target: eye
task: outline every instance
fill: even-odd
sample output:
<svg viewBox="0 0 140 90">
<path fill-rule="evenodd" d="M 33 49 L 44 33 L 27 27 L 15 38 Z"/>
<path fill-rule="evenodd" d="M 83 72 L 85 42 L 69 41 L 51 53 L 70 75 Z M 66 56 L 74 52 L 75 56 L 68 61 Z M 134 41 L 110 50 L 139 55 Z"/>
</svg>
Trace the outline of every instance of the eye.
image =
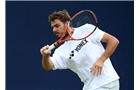
<svg viewBox="0 0 140 90">
<path fill-rule="evenodd" d="M 53 28 L 57 28 L 61 25 L 58 24 L 56 24 L 51 27 Z"/>
<path fill-rule="evenodd" d="M 58 23 L 56 26 L 55 24 L 55 27 L 59 27 Z"/>
<path fill-rule="evenodd" d="M 61 25 L 56 24 L 56 26 L 55 24 L 53 28 L 57 28 Z"/>
</svg>

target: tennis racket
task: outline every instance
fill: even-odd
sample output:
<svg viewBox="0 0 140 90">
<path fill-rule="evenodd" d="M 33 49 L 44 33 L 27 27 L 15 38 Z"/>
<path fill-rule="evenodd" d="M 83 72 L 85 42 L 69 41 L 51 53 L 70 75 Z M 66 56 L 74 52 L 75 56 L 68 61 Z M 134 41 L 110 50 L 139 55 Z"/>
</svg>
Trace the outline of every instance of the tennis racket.
<svg viewBox="0 0 140 90">
<path fill-rule="evenodd" d="M 64 33 L 61 37 L 62 38 L 58 38 L 60 39 L 58 40 L 51 45 L 50 46 L 47 51 L 46 49 L 44 52 L 47 52 L 49 49 L 50 51 L 62 43 L 69 40 L 80 40 L 84 39 L 88 37 L 95 31 L 98 26 L 98 21 L 96 15 L 90 10 L 83 10 L 81 11 L 80 11 L 74 15 L 71 19 L 71 21 L 67 24 L 69 24 L 67 28 L 66 26 L 66 29 Z M 72 24 L 74 28 L 75 27 L 79 27 L 85 24 L 87 23 L 91 24 L 95 26 L 92 31 L 87 34 L 87 35 L 80 37 L 76 38 L 72 37 L 71 33 L 69 32 L 69 28 L 68 30 L 70 24 Z M 71 38 L 65 39 L 65 38 L 68 34 L 70 37 Z"/>
</svg>

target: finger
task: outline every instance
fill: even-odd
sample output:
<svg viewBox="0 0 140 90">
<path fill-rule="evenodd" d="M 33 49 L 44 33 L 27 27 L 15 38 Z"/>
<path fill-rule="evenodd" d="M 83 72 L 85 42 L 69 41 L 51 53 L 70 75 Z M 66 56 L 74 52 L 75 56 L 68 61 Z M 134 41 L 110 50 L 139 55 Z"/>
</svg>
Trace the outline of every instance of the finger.
<svg viewBox="0 0 140 90">
<path fill-rule="evenodd" d="M 90 69 L 90 72 L 92 72 L 92 66 Z"/>
<path fill-rule="evenodd" d="M 41 52 L 43 52 L 44 49 L 46 49 L 46 46 L 45 46 L 41 48 L 40 51 Z"/>
<path fill-rule="evenodd" d="M 96 74 L 98 71 L 99 70 L 95 67 L 94 69 L 93 67 L 93 75 L 97 75 Z"/>
<path fill-rule="evenodd" d="M 96 66 L 92 66 L 90 69 L 91 74 L 92 73 L 95 67 Z"/>
<path fill-rule="evenodd" d="M 45 50 L 49 48 L 49 46 L 47 45 L 43 47 L 43 50 Z"/>
<path fill-rule="evenodd" d="M 102 68 L 100 68 L 99 76 L 100 74 L 101 76 L 102 70 Z"/>
<path fill-rule="evenodd" d="M 44 47 L 40 49 L 40 53 L 43 54 L 44 49 L 45 51 Z"/>
<path fill-rule="evenodd" d="M 96 74 L 97 78 L 98 77 L 100 72 L 100 68 L 98 68 Z"/>
<path fill-rule="evenodd" d="M 99 67 L 98 70 L 97 76 L 101 75 L 102 71 L 102 67 Z"/>
<path fill-rule="evenodd" d="M 45 54 L 51 54 L 51 51 L 47 49 L 46 49 L 42 52 Z"/>
<path fill-rule="evenodd" d="M 45 50 L 48 50 L 49 46 L 50 45 L 47 45 L 43 47 L 40 49 L 41 54 L 50 54 L 52 52 L 48 52 L 44 53 Z"/>
</svg>

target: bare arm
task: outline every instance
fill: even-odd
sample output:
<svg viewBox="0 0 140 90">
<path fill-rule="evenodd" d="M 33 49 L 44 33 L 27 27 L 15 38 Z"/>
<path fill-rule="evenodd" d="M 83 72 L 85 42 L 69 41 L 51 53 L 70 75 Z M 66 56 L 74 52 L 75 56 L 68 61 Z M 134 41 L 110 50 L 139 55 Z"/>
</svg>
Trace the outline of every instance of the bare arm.
<svg viewBox="0 0 140 90">
<path fill-rule="evenodd" d="M 104 42 L 108 43 L 107 44 L 105 51 L 101 56 L 100 59 L 104 61 L 113 54 L 113 53 L 117 47 L 119 43 L 119 40 L 115 37 L 107 33 L 105 33 L 101 41 Z"/>
<path fill-rule="evenodd" d="M 103 64 L 107 58 L 109 58 L 113 53 L 117 47 L 119 43 L 119 40 L 115 37 L 107 33 L 105 33 L 101 41 L 107 43 L 107 47 L 106 45 L 105 51 L 101 56 L 94 64 L 91 68 L 91 72 L 95 72 L 92 74 L 96 74 L 97 76 L 101 74 L 102 70 Z"/>
<path fill-rule="evenodd" d="M 47 69 L 47 71 L 52 69 L 54 66 L 53 62 L 50 60 L 50 57 L 51 51 L 49 51 L 46 53 L 44 53 L 44 50 L 48 49 L 49 46 L 47 45 L 48 46 L 44 46 L 44 47 L 40 49 L 40 51 L 42 55 L 42 66 L 46 71 Z"/>
</svg>

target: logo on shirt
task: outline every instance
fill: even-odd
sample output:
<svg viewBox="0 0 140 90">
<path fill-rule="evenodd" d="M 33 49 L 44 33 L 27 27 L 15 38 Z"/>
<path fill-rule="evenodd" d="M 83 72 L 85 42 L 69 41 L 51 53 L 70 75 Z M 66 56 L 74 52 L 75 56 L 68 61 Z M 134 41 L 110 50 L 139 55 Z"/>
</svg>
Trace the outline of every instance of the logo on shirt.
<svg viewBox="0 0 140 90">
<path fill-rule="evenodd" d="M 74 50 L 72 50 L 70 54 L 69 59 L 71 59 L 74 55 Z"/>
<path fill-rule="evenodd" d="M 74 51 L 79 52 L 84 45 L 88 42 L 86 39 L 87 38 L 84 39 L 79 43 L 75 49 L 71 51 L 69 58 L 70 60 L 73 56 L 74 58 Z"/>
</svg>

